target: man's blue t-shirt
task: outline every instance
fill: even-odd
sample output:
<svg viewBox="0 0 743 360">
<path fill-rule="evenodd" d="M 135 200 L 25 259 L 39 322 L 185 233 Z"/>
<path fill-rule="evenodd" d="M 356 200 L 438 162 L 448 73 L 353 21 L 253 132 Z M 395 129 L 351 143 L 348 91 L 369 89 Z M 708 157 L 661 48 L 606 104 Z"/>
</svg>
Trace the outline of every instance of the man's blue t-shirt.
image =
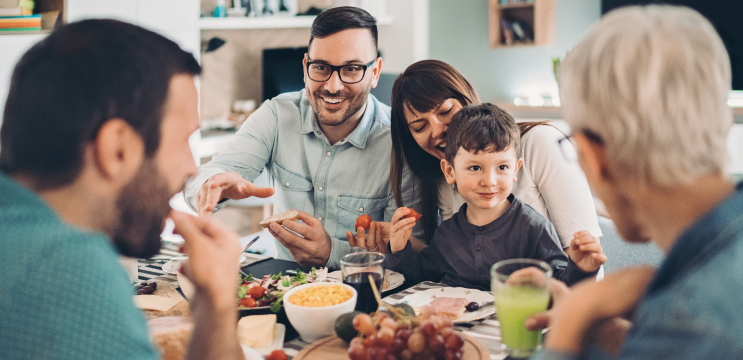
<svg viewBox="0 0 743 360">
<path fill-rule="evenodd" d="M 64 223 L 51 208 L 32 192 L 0 172 L 0 358 L 9 360 L 24 359 L 158 359 L 159 355 L 150 342 L 144 315 L 134 305 L 132 299 L 132 287 L 127 275 L 119 263 L 116 249 L 105 235 L 74 228 Z"/>
</svg>

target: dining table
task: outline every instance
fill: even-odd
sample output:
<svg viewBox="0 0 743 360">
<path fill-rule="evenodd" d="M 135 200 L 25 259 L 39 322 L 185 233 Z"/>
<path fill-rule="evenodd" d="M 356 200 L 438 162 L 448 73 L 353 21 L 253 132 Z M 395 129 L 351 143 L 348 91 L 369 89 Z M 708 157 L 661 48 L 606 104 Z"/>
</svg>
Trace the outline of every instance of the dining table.
<svg viewBox="0 0 743 360">
<path fill-rule="evenodd" d="M 510 359 L 501 347 L 500 325 L 495 314 L 483 319 L 454 324 L 454 329 L 482 343 L 489 351 L 491 360 Z M 179 243 L 164 243 L 160 253 L 151 259 L 139 259 L 138 264 L 138 278 L 139 282 L 166 281 L 179 288 L 177 277 L 163 270 L 161 266 L 168 261 L 168 257 L 183 256 L 178 251 Z M 245 252 L 245 259 L 241 264 L 241 269 L 243 273 L 261 277 L 265 275 L 282 273 L 286 274 L 287 270 L 300 270 L 307 273 L 311 269 L 301 265 L 294 261 L 277 259 L 263 255 Z M 410 283 L 406 280 L 401 286 L 382 293 L 382 300 L 391 304 L 395 304 L 405 297 L 423 291 L 447 287 L 445 284 L 425 281 L 420 283 Z M 302 340 L 291 325 L 282 308 L 277 314 L 277 322 L 285 325 L 286 329 L 282 350 L 291 358 L 310 344 Z M 269 309 L 262 310 L 240 310 L 240 316 L 252 314 L 266 314 L 271 313 Z"/>
</svg>

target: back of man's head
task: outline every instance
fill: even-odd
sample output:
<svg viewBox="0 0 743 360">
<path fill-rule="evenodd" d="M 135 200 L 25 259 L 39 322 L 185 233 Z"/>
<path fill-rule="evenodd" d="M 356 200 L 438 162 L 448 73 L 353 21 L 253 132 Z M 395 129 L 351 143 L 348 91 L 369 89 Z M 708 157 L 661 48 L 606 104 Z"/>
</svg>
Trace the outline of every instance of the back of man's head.
<svg viewBox="0 0 743 360">
<path fill-rule="evenodd" d="M 134 25 L 114 20 L 86 20 L 61 27 L 26 52 L 14 69 L 0 133 L 0 169 L 9 173 L 22 173 L 30 178 L 39 189 L 61 187 L 75 180 L 83 166 L 83 150 L 96 136 L 100 128 L 108 119 L 122 118 L 142 137 L 145 147 L 145 156 L 152 156 L 159 146 L 161 121 L 171 79 L 176 74 L 199 75 L 200 67 L 192 55 L 180 49 L 178 45 L 162 36 Z"/>
<path fill-rule="evenodd" d="M 353 29 L 366 29 L 370 31 L 372 38 L 375 52 L 377 51 L 378 43 L 378 32 L 375 18 L 363 9 L 349 6 L 342 6 L 329 9 L 319 14 L 312 24 L 309 45 L 310 47 L 315 38 L 324 38 L 344 30 Z"/>
<path fill-rule="evenodd" d="M 721 175 L 726 169 L 726 136 L 732 124 L 732 112 L 726 103 L 731 84 L 730 62 L 725 47 L 711 24 L 700 14 L 688 8 L 671 6 L 623 7 L 607 14 L 567 56 L 561 65 L 560 82 L 563 115 L 575 132 L 588 133 L 604 145 L 608 162 L 618 173 L 642 186 L 648 185 L 669 186 L 688 184 L 703 175 Z"/>
</svg>

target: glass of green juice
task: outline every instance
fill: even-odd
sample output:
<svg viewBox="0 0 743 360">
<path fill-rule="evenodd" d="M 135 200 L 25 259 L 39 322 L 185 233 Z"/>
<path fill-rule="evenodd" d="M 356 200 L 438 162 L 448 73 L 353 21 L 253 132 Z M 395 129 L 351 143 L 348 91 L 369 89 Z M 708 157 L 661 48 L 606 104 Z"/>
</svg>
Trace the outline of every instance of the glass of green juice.
<svg viewBox="0 0 743 360">
<path fill-rule="evenodd" d="M 547 309 L 550 297 L 548 284 L 552 276 L 552 270 L 548 263 L 532 259 L 511 259 L 495 263 L 491 269 L 492 289 L 497 316 L 499 320 L 502 339 L 502 346 L 511 357 L 518 358 L 530 357 L 541 345 L 542 331 L 527 331 L 524 325 L 525 319 L 530 316 Z"/>
</svg>

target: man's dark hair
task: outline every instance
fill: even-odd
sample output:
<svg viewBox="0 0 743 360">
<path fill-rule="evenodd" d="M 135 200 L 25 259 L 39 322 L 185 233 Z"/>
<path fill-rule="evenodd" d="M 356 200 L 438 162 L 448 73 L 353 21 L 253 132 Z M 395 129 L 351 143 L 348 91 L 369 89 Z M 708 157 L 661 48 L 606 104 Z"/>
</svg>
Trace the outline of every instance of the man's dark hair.
<svg viewBox="0 0 743 360">
<path fill-rule="evenodd" d="M 517 150 L 520 138 L 520 130 L 514 119 L 507 113 L 495 105 L 488 103 L 468 105 L 464 107 L 452 117 L 447 133 L 447 141 L 445 151 L 446 160 L 453 165 L 454 158 L 460 147 L 469 152 L 491 151 L 500 152 L 512 147 Z"/>
<path fill-rule="evenodd" d="M 122 118 L 143 138 L 146 157 L 152 156 L 159 147 L 162 119 L 171 79 L 178 74 L 198 75 L 202 70 L 192 55 L 161 35 L 134 25 L 114 20 L 86 20 L 66 25 L 56 30 L 25 53 L 15 67 L 12 77 L 0 132 L 0 169 L 11 174 L 20 172 L 31 177 L 36 187 L 40 189 L 61 187 L 75 180 L 83 167 L 83 150 L 97 135 L 102 125 L 111 118 Z"/>
<path fill-rule="evenodd" d="M 372 35 L 375 52 L 378 47 L 378 32 L 375 18 L 363 9 L 349 6 L 331 8 L 323 12 L 318 15 L 312 24 L 309 45 L 310 46 L 315 38 L 324 38 L 344 30 L 351 29 L 368 29 Z"/>
</svg>

